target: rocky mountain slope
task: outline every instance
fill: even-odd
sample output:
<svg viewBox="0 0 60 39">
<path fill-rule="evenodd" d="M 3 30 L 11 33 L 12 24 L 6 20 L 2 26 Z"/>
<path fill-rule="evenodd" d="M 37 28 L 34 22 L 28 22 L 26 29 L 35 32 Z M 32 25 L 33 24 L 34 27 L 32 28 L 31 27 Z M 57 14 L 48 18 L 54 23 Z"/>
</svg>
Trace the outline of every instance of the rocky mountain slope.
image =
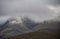
<svg viewBox="0 0 60 39">
<path fill-rule="evenodd" d="M 49 23 L 45 24 L 47 23 L 45 23 L 41 25 L 38 25 L 40 26 L 36 28 L 37 30 L 33 32 L 27 33 L 20 35 L 18 35 L 13 37 L 7 38 L 10 39 L 58 39 L 60 36 L 60 22 L 51 22 Z M 49 28 L 49 26 L 50 26 L 50 27 Z M 48 27 L 48 28 L 47 29 L 47 27 Z"/>
<path fill-rule="evenodd" d="M 9 36 L 9 39 L 15 39 L 15 38 L 18 39 L 27 39 L 25 38 L 29 39 L 34 39 L 35 36 L 36 38 L 36 39 L 40 38 L 39 39 L 45 39 L 43 38 L 49 39 L 55 39 L 60 36 L 57 36 L 60 34 L 59 30 L 60 32 L 60 21 L 54 20 L 50 20 L 39 23 L 37 23 L 33 21 L 28 18 L 22 18 L 21 21 L 22 19 L 22 23 L 21 23 L 16 19 L 11 19 L 7 20 L 6 24 L 4 26 L 6 25 L 7 27 L 6 26 L 4 30 L 4 27 L 2 32 L 1 30 L 1 32 L 5 38 L 8 38 Z M 31 34 L 31 35 L 30 36 L 30 34 Z M 11 37 L 12 38 L 10 38 L 10 37 Z M 24 37 L 24 38 L 23 38 L 23 37 Z M 42 37 L 42 38 L 41 38 L 41 37 Z"/>
<path fill-rule="evenodd" d="M 18 35 L 29 32 L 31 32 L 34 27 L 38 25 L 38 23 L 36 23 L 28 18 L 26 16 L 25 18 L 21 18 L 22 23 L 20 22 L 21 21 L 14 18 L 11 18 L 6 21 L 2 26 L 0 30 L 2 30 L 0 32 L 5 36 L 3 37 L 8 37 Z"/>
</svg>

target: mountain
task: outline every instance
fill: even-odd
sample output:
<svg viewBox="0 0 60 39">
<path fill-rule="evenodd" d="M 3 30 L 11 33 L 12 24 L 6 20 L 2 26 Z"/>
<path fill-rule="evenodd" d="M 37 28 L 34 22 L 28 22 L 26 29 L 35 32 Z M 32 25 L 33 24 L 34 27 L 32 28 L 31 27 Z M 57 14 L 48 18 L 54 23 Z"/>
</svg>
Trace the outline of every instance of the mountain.
<svg viewBox="0 0 60 39">
<path fill-rule="evenodd" d="M 36 26 L 33 30 L 33 32 L 25 33 L 21 35 L 17 35 L 12 37 L 7 38 L 10 39 L 56 39 L 60 38 L 60 21 L 56 21 L 50 20 L 49 21 L 45 21 Z"/>
<path fill-rule="evenodd" d="M 40 33 L 40 32 L 45 33 L 58 33 L 59 29 L 60 31 L 60 27 L 59 24 L 60 26 L 60 21 L 58 21 L 50 20 L 39 23 L 34 22 L 34 21 L 27 17 L 25 17 L 21 18 L 21 20 L 22 21 L 21 23 L 18 19 L 14 18 L 11 18 L 6 21 L 7 23 L 7 25 L 5 23 L 4 27 L 6 25 L 8 27 L 4 29 L 2 29 L 4 30 L 0 32 L 3 33 L 4 37 L 8 37 L 21 35 L 23 36 L 23 34 L 31 32 L 35 33 L 36 31 Z"/>
<path fill-rule="evenodd" d="M 3 37 L 8 37 L 18 35 L 25 33 L 31 32 L 33 28 L 37 26 L 39 24 L 32 21 L 32 20 L 26 17 L 22 18 L 21 19 L 22 22 L 19 22 L 21 21 L 15 18 L 10 18 L 4 23 L 2 29 L 4 30 L 1 30 L 1 33 L 5 36 Z M 4 27 L 4 28 L 3 29 L 3 27 Z"/>
<path fill-rule="evenodd" d="M 39 30 L 41 32 L 58 32 L 59 29 L 60 31 L 60 21 L 56 21 L 51 20 L 43 22 L 34 28 L 33 27 L 33 31 L 38 31 Z"/>
</svg>

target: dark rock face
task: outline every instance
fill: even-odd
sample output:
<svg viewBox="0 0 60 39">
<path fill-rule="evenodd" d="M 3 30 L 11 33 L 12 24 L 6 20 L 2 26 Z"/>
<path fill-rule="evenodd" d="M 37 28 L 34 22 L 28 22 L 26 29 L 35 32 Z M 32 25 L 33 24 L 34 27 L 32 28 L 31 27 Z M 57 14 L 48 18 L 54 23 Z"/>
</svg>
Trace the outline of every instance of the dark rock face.
<svg viewBox="0 0 60 39">
<path fill-rule="evenodd" d="M 7 28 L 8 26 L 9 21 L 6 21 L 4 24 L 0 25 L 0 32 Z"/>
</svg>

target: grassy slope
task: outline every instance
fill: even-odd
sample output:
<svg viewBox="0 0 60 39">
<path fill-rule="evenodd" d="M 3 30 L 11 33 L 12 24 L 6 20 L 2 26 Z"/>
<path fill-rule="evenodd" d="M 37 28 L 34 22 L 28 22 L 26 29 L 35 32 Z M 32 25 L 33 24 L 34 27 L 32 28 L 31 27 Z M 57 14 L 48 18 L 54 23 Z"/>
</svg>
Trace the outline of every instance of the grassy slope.
<svg viewBox="0 0 60 39">
<path fill-rule="evenodd" d="M 57 34 L 53 33 L 49 33 L 39 32 L 31 32 L 26 34 L 20 35 L 13 37 L 7 38 L 10 39 L 57 39 Z"/>
</svg>

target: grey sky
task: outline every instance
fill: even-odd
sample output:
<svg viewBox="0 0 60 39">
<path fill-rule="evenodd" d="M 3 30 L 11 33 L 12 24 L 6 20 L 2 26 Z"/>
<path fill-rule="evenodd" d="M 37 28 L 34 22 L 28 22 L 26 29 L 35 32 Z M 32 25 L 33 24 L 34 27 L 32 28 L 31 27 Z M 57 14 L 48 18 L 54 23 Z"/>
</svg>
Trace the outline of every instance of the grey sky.
<svg viewBox="0 0 60 39">
<path fill-rule="evenodd" d="M 0 0 L 1 4 L 0 5 L 2 6 L 0 7 L 0 16 L 15 16 L 16 14 L 17 16 L 19 15 L 19 16 L 27 16 L 31 18 L 39 21 L 39 20 L 51 19 L 51 18 L 54 18 L 54 16 L 56 16 L 56 13 L 54 12 L 54 10 L 50 10 L 51 7 L 50 6 L 52 6 L 52 8 L 54 8 L 54 9 L 57 8 L 59 6 L 59 0 L 58 1 L 57 0 Z M 56 6 L 57 6 L 57 7 Z M 49 7 L 50 7 L 50 8 Z"/>
</svg>

